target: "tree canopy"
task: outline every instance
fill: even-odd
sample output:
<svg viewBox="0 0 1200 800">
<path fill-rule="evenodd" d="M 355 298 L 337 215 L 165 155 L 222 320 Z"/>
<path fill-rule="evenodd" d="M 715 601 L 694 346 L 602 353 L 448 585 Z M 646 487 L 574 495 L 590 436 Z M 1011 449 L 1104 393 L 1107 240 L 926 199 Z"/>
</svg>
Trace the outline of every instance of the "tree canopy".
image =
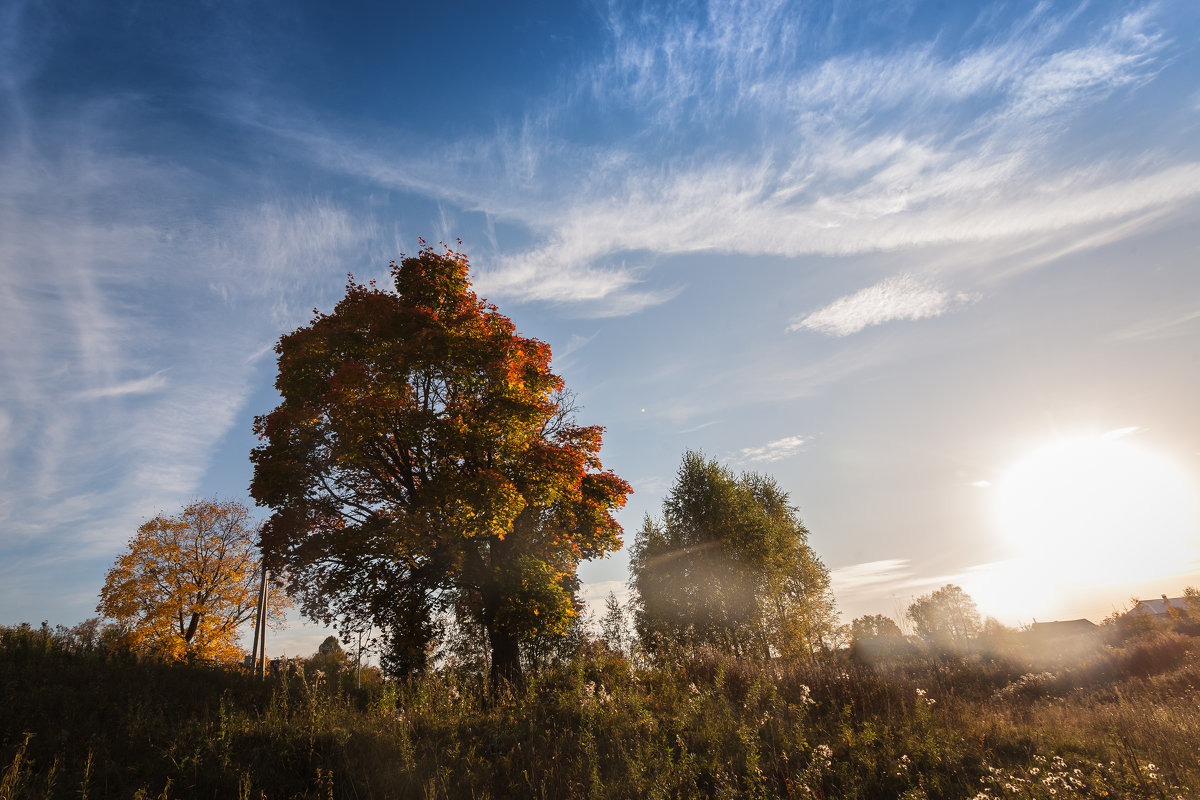
<svg viewBox="0 0 1200 800">
<path fill-rule="evenodd" d="M 917 598 L 907 609 L 906 615 L 913 622 L 918 635 L 935 644 L 950 646 L 961 644 L 978 634 L 981 628 L 980 617 L 974 600 L 957 585 L 948 584 L 942 588 Z"/>
<path fill-rule="evenodd" d="M 901 630 L 895 621 L 890 617 L 878 614 L 860 616 L 851 622 L 851 636 L 854 643 L 876 639 L 887 638 L 897 638 L 903 635 Z"/>
<path fill-rule="evenodd" d="M 602 427 L 576 425 L 562 396 L 563 381 L 550 370 L 551 350 L 545 343 L 516 334 L 513 322 L 471 291 L 467 257 L 447 248 L 443 254 L 429 247 L 391 267 L 395 292 L 349 280 L 345 296 L 330 314 L 317 313 L 310 324 L 282 337 L 277 345 L 280 406 L 254 423 L 261 443 L 254 451 L 253 498 L 274 510 L 261 536 L 268 558 L 285 569 L 307 616 L 327 622 L 369 620 L 383 631 L 389 662 L 395 670 L 421 669 L 438 631 L 438 614 L 449 609 L 484 626 L 490 643 L 493 676 L 519 677 L 519 644 L 534 637 L 564 632 L 574 614 L 577 565 L 620 547 L 621 528 L 612 516 L 631 490 L 627 483 L 601 466 Z"/>
<path fill-rule="evenodd" d="M 142 525 L 106 576 L 97 611 L 125 627 L 130 645 L 137 650 L 173 660 L 196 659 L 240 661 L 239 628 L 255 615 L 258 597 L 257 529 L 243 504 L 231 501 L 201 500 L 189 504 L 176 516 L 159 515 Z M 280 623 L 289 604 L 283 592 L 269 594 L 269 617 Z"/>
<path fill-rule="evenodd" d="M 653 648 L 662 639 L 687 646 L 708 645 L 741 655 L 757 652 L 790 655 L 810 654 L 825 644 L 836 626 L 834 603 L 829 588 L 829 572 L 808 545 L 808 533 L 786 495 L 771 478 L 752 473 L 736 476 L 720 464 L 692 451 L 685 454 L 674 486 L 664 502 L 661 522 L 647 517 L 632 551 L 632 585 L 639 596 L 635 619 L 639 636 Z"/>
</svg>

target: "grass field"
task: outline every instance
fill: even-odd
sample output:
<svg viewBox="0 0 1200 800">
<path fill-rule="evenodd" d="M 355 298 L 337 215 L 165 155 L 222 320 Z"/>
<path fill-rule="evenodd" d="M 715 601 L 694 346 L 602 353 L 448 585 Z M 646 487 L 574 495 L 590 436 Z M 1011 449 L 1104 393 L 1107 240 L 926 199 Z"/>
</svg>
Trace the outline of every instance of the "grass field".
<svg viewBox="0 0 1200 800">
<path fill-rule="evenodd" d="M 356 692 L 315 671 L 260 680 L 218 667 L 171 665 L 62 644 L 34 628 L 0 629 L 0 799 L 55 797 L 236 798 L 545 797 L 1032 798 L 1194 798 L 1200 786 L 1200 640 L 1175 634 L 1150 634 L 1115 647 L 1098 641 L 1033 658 L 1017 639 L 994 651 L 936 654 L 914 647 L 870 659 L 845 653 L 796 664 L 741 662 L 711 652 L 682 655 L 639 667 L 600 644 L 532 676 L 522 691 L 494 694 L 472 674 L 444 673 Z"/>
</svg>

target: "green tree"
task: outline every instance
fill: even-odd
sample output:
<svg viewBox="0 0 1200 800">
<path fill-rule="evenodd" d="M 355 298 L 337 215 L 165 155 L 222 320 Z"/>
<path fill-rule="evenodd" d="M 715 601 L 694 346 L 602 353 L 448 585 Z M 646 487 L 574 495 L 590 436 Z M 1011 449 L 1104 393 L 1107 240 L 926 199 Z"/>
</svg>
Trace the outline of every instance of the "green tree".
<svg viewBox="0 0 1200 800">
<path fill-rule="evenodd" d="M 883 615 L 867 615 L 854 619 L 851 624 L 851 632 L 852 640 L 856 643 L 875 639 L 888 638 L 898 638 L 903 636 L 902 632 L 897 624 L 892 618 Z"/>
<path fill-rule="evenodd" d="M 1186 586 L 1183 591 L 1183 595 L 1185 599 L 1185 606 L 1187 614 L 1192 622 L 1200 622 L 1200 590 L 1193 586 Z"/>
<path fill-rule="evenodd" d="M 918 598 L 908 607 L 906 615 L 914 624 L 917 634 L 933 644 L 944 646 L 957 646 L 978 635 L 981 629 L 980 617 L 974 600 L 957 585 L 948 584 L 940 589 Z"/>
<path fill-rule="evenodd" d="M 320 669 L 331 681 L 335 680 L 338 674 L 347 668 L 350 659 L 336 636 L 332 635 L 326 637 L 318 647 L 317 651 L 308 660 L 309 666 L 313 669 Z"/>
<path fill-rule="evenodd" d="M 630 651 L 629 614 L 614 592 L 610 591 L 605 600 L 605 612 L 600 621 L 599 626 L 600 637 L 612 650 L 627 655 Z"/>
<path fill-rule="evenodd" d="M 647 517 L 631 551 L 631 584 L 638 596 L 634 622 L 640 638 L 652 652 L 667 641 L 686 646 L 710 645 L 740 655 L 756 652 L 789 655 L 808 654 L 822 646 L 837 627 L 828 571 L 807 544 L 808 534 L 783 490 L 771 479 L 751 472 L 736 477 L 731 471 L 697 453 L 685 453 L 674 487 L 664 502 L 662 522 Z"/>
<path fill-rule="evenodd" d="M 520 678 L 520 643 L 539 636 L 564 634 L 576 612 L 574 593 L 578 562 L 618 549 L 622 531 L 611 513 L 625 502 L 629 484 L 602 468 L 599 458 L 603 428 L 577 426 L 562 399 L 563 380 L 550 371 L 550 347 L 516 333 L 511 321 L 471 291 L 467 257 L 448 249 L 441 254 L 427 247 L 391 268 L 395 292 L 349 281 L 345 296 L 330 314 L 317 314 L 310 324 L 282 337 L 277 345 L 280 406 L 254 423 L 262 444 L 253 451 L 252 497 L 274 510 L 261 535 L 271 563 L 285 569 L 306 616 L 328 623 L 370 621 L 383 631 L 385 662 L 406 670 L 423 669 L 438 632 L 437 618 L 446 610 L 475 621 L 488 633 L 493 678 Z"/>
</svg>

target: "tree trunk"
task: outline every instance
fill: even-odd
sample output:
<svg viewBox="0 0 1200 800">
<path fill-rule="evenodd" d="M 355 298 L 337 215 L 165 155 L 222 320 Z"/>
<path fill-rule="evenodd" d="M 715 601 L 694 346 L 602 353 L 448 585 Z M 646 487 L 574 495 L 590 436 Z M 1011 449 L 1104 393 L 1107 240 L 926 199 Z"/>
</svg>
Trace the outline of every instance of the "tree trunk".
<svg viewBox="0 0 1200 800">
<path fill-rule="evenodd" d="M 187 629 L 184 635 L 185 642 L 189 644 L 197 631 L 201 616 L 199 613 L 193 613 Z"/>
<path fill-rule="evenodd" d="M 488 627 L 488 633 L 491 651 L 490 679 L 493 691 L 497 691 L 504 685 L 519 688 L 524 684 L 518 643 L 515 637 L 504 631 L 497 630 L 495 624 Z"/>
<path fill-rule="evenodd" d="M 491 652 L 489 675 L 492 693 L 498 693 L 505 684 L 514 688 L 522 686 L 523 678 L 518 640 L 510 631 L 505 629 L 500 618 L 506 588 L 501 582 L 502 567 L 509 564 L 511 540 L 497 539 L 490 543 L 486 564 L 481 557 L 478 563 L 478 579 L 481 593 L 482 617 L 481 621 L 486 632 Z"/>
</svg>

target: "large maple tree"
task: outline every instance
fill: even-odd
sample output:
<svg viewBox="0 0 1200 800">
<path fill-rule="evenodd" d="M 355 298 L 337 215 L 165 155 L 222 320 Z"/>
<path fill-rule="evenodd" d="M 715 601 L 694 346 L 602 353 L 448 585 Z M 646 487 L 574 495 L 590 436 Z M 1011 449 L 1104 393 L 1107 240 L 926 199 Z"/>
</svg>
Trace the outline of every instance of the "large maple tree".
<svg viewBox="0 0 1200 800">
<path fill-rule="evenodd" d="M 384 632 L 388 662 L 400 669 L 421 669 L 435 635 L 438 614 L 452 610 L 481 624 L 490 639 L 492 677 L 520 678 L 520 643 L 535 636 L 561 633 L 576 613 L 573 597 L 578 563 L 618 548 L 622 530 L 612 515 L 631 490 L 627 483 L 600 465 L 602 427 L 576 425 L 560 400 L 564 381 L 550 370 L 551 350 L 545 343 L 516 334 L 513 322 L 471 291 L 468 258 L 448 248 L 443 253 L 428 247 L 392 266 L 395 292 L 349 280 L 345 296 L 330 314 L 316 313 L 310 324 L 282 337 L 277 345 L 280 406 L 254 422 L 261 443 L 253 452 L 252 497 L 275 512 L 263 527 L 262 544 L 268 560 L 287 571 L 291 591 L 309 617 L 344 627 L 370 622 Z"/>
</svg>

